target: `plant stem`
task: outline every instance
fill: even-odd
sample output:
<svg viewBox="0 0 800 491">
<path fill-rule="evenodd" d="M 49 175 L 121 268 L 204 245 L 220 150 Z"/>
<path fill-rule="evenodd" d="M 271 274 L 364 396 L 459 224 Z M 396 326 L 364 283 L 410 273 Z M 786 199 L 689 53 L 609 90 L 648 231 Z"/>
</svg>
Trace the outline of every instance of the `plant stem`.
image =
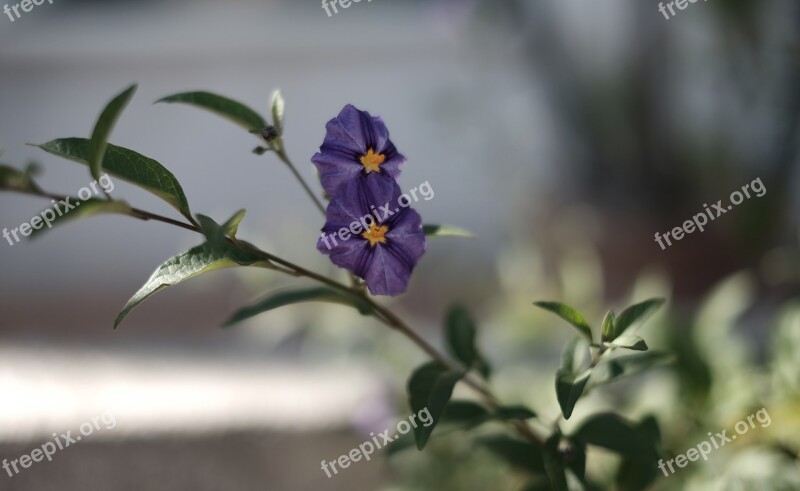
<svg viewBox="0 0 800 491">
<path fill-rule="evenodd" d="M 326 214 L 325 207 L 307 183 L 299 173 L 296 168 L 288 157 L 283 148 L 278 148 L 274 151 L 279 158 L 290 170 L 301 185 L 306 193 L 311 199 L 324 217 Z"/>
<path fill-rule="evenodd" d="M 230 237 L 226 239 L 233 245 L 248 251 L 282 267 L 277 270 L 286 274 L 297 277 L 305 277 L 346 293 L 357 296 L 368 304 L 380 321 L 389 327 L 399 332 L 407 338 L 435 361 L 450 370 L 461 370 L 462 368 L 454 363 L 429 343 L 393 312 L 384 306 L 379 304 L 362 289 L 356 286 L 352 287 L 329 278 L 236 239 Z M 136 208 L 131 208 L 134 218 L 157 221 L 202 234 L 202 230 L 198 226 Z M 478 393 L 487 405 L 494 409 L 501 407 L 501 403 L 487 386 L 469 374 L 461 379 L 465 384 Z M 510 422 L 521 435 L 532 442 L 543 446 L 543 441 L 524 420 L 516 420 Z M 51 194 L 43 191 L 26 193 L 57 200 L 65 200 L 65 196 Z"/>
</svg>

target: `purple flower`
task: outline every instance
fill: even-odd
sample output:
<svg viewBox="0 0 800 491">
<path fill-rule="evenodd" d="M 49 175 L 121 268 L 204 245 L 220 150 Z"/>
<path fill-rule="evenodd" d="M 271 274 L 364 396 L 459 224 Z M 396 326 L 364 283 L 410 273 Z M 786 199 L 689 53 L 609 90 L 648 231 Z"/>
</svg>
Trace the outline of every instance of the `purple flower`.
<svg viewBox="0 0 800 491">
<path fill-rule="evenodd" d="M 386 127 L 381 118 L 372 116 L 367 112 L 358 110 L 348 103 L 337 116 L 326 124 L 326 135 L 319 152 L 312 157 L 312 161 L 319 171 L 322 186 L 329 195 L 334 196 L 338 188 L 345 182 L 360 176 L 375 174 L 395 180 L 400 174 L 399 166 L 406 161 L 391 141 Z"/>
<path fill-rule="evenodd" d="M 371 174 L 362 179 L 356 179 L 344 182 L 327 208 L 327 220 L 317 245 L 319 251 L 329 256 L 332 262 L 364 279 L 371 294 L 395 296 L 405 292 L 411 274 L 416 264 L 425 251 L 426 243 L 420 215 L 411 208 L 401 206 L 398 200 L 401 195 L 400 187 L 392 180 Z"/>
</svg>

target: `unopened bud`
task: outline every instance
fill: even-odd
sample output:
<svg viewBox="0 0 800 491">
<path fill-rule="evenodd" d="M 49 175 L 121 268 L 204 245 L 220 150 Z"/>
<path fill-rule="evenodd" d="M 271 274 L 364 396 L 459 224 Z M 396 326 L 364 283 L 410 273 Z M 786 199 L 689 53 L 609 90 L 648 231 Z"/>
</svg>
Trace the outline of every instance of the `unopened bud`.
<svg viewBox="0 0 800 491">
<path fill-rule="evenodd" d="M 261 130 L 261 135 L 264 140 L 268 142 L 272 142 L 280 136 L 278 129 L 273 126 L 267 126 Z"/>
</svg>

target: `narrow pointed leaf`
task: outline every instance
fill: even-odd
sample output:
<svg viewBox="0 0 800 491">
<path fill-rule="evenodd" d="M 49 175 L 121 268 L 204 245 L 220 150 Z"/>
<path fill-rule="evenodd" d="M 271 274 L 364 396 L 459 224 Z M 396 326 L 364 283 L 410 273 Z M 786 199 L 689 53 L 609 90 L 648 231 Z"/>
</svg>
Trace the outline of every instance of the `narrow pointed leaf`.
<svg viewBox="0 0 800 491">
<path fill-rule="evenodd" d="M 281 291 L 271 294 L 266 298 L 251 306 L 239 310 L 223 325 L 226 327 L 231 326 L 240 322 L 258 315 L 284 306 L 313 301 L 335 303 L 350 306 L 355 308 L 364 315 L 368 315 L 373 311 L 367 303 L 355 295 L 349 295 L 342 292 L 325 287 L 315 287 L 306 289 Z"/>
<path fill-rule="evenodd" d="M 467 427 L 472 427 L 477 426 L 491 419 L 491 412 L 486 408 L 480 404 L 472 401 L 451 400 L 446 406 L 440 419 L 441 424 L 449 423 L 450 424 L 463 425 Z"/>
<path fill-rule="evenodd" d="M 423 227 L 424 236 L 432 238 L 445 237 L 452 237 L 475 238 L 475 235 L 471 232 L 465 229 L 455 226 L 443 225 L 425 224 Z"/>
<path fill-rule="evenodd" d="M 504 406 L 497 409 L 494 414 L 495 417 L 502 420 L 526 420 L 536 417 L 536 413 L 528 408 L 523 406 Z"/>
<path fill-rule="evenodd" d="M 135 216 L 134 212 L 126 202 L 120 201 L 105 200 L 92 198 L 83 202 L 78 198 L 70 198 L 69 204 L 74 206 L 74 209 L 66 211 L 63 206 L 59 204 L 62 214 L 60 215 L 52 208 L 46 209 L 38 215 L 42 219 L 42 223 L 39 228 L 32 231 L 30 238 L 32 239 L 39 236 L 47 231 L 54 226 L 59 225 L 75 220 L 101 214 L 118 214 L 130 216 Z"/>
<path fill-rule="evenodd" d="M 544 468 L 550 482 L 551 486 L 554 491 L 568 491 L 566 475 L 566 470 L 562 455 L 560 454 L 559 447 L 561 436 L 556 433 L 549 437 L 545 442 L 543 450 L 543 458 Z"/>
<path fill-rule="evenodd" d="M 569 419 L 577 402 L 581 396 L 591 374 L 591 369 L 588 369 L 579 375 L 563 370 L 558 370 L 556 377 L 556 392 L 558 401 L 563 415 L 565 419 Z"/>
<path fill-rule="evenodd" d="M 460 305 L 457 305 L 450 308 L 446 316 L 445 327 L 447 344 L 450 352 L 457 359 L 468 369 L 475 367 L 485 378 L 488 378 L 490 371 L 489 365 L 478 351 L 476 347 L 476 333 L 477 329 L 474 322 L 466 308 Z"/>
<path fill-rule="evenodd" d="M 155 102 L 176 103 L 181 103 L 190 105 L 208 110 L 229 120 L 249 131 L 260 130 L 267 126 L 266 120 L 255 111 L 243 104 L 232 99 L 205 91 L 197 91 L 176 94 L 162 98 Z"/>
<path fill-rule="evenodd" d="M 593 369 L 594 373 L 592 377 L 592 386 L 602 385 L 623 378 L 635 375 L 657 365 L 667 363 L 673 360 L 673 356 L 667 353 L 651 351 L 627 355 L 603 360 Z"/>
<path fill-rule="evenodd" d="M 279 135 L 283 134 L 284 122 L 285 102 L 280 90 L 275 90 L 272 94 L 270 106 L 273 120 L 273 124 L 277 130 Z"/>
<path fill-rule="evenodd" d="M 625 456 L 641 459 L 650 459 L 656 456 L 656 443 L 651 436 L 639 429 L 636 423 L 627 420 L 614 413 L 604 413 L 593 416 L 583 423 L 577 431 L 573 434 L 573 438 L 586 444 L 602 447 Z"/>
<path fill-rule="evenodd" d="M 110 101 L 101 114 L 94 128 L 91 138 L 88 160 L 91 174 L 94 179 L 99 179 L 102 173 L 103 160 L 106 150 L 109 137 L 120 115 L 136 91 L 137 85 L 133 84 L 128 88 Z"/>
<path fill-rule="evenodd" d="M 539 474 L 544 472 L 544 465 L 542 452 L 541 448 L 526 440 L 503 435 L 494 435 L 479 438 L 475 441 L 480 445 L 485 447 L 492 453 L 512 466 L 521 470 L 534 474 Z"/>
<path fill-rule="evenodd" d="M 630 327 L 635 323 L 643 321 L 664 304 L 664 299 L 650 299 L 632 306 L 624 310 L 614 321 L 614 337 L 616 338 L 620 336 Z"/>
<path fill-rule="evenodd" d="M 626 333 L 621 336 L 610 343 L 610 346 L 638 351 L 647 351 L 648 347 L 645 341 L 641 337 L 633 335 Z"/>
<path fill-rule="evenodd" d="M 613 310 L 610 310 L 605 316 L 602 324 L 601 333 L 601 342 L 613 341 L 614 337 L 614 328 L 615 314 Z"/>
<path fill-rule="evenodd" d="M 31 194 L 37 194 L 42 192 L 41 188 L 36 184 L 32 177 L 36 172 L 36 166 L 30 166 L 24 171 L 15 168 L 4 164 L 0 164 L 0 190 L 7 190 Z"/>
<path fill-rule="evenodd" d="M 415 440 L 418 449 L 422 451 L 439 421 L 451 396 L 456 383 L 466 374 L 462 371 L 450 371 L 436 362 L 430 362 L 420 367 L 413 372 L 408 382 L 408 392 L 411 409 L 415 414 L 427 407 L 433 422 L 428 426 L 418 425 L 414 429 Z"/>
<path fill-rule="evenodd" d="M 558 302 L 549 302 L 542 301 L 538 302 L 534 302 L 534 305 L 557 315 L 572 325 L 591 343 L 593 342 L 591 329 L 583 315 L 574 308 Z"/>
<path fill-rule="evenodd" d="M 240 224 L 244 218 L 246 214 L 246 209 L 240 209 L 227 221 L 222 225 L 222 227 L 227 235 L 231 237 L 236 237 L 238 230 Z"/>
<path fill-rule="evenodd" d="M 108 144 L 103 162 L 103 169 L 113 176 L 139 186 L 165 200 L 189 219 L 193 220 L 185 194 L 178 181 L 173 174 L 158 162 L 126 148 Z M 90 141 L 82 138 L 65 138 L 51 141 L 41 145 L 35 145 L 49 153 L 89 166 L 90 152 Z"/>
<path fill-rule="evenodd" d="M 130 311 L 152 295 L 165 288 L 176 285 L 198 275 L 219 269 L 240 266 L 256 266 L 270 268 L 271 264 L 259 256 L 227 244 L 220 246 L 205 243 L 168 260 L 160 266 L 134 296 L 129 300 L 115 320 L 115 329 Z"/>
</svg>

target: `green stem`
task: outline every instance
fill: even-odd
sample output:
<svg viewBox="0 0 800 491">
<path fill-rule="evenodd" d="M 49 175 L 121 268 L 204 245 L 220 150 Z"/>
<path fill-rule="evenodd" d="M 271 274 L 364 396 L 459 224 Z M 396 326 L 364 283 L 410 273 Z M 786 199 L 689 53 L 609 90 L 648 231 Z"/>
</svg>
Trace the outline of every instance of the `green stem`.
<svg viewBox="0 0 800 491">
<path fill-rule="evenodd" d="M 296 277 L 306 277 L 340 291 L 357 296 L 368 304 L 379 321 L 402 334 L 434 360 L 450 370 L 461 370 L 461 368 L 437 350 L 392 311 L 376 302 L 363 289 L 346 285 L 250 245 L 239 241 L 235 238 L 226 239 L 234 246 L 252 253 L 280 266 L 277 271 Z M 180 227 L 184 229 L 203 234 L 201 228 L 194 224 L 182 222 L 177 220 L 135 208 L 131 208 L 134 217 L 143 220 L 152 220 Z M 479 395 L 487 405 L 494 409 L 500 408 L 501 404 L 497 398 L 487 386 L 469 374 L 461 380 Z M 525 438 L 539 445 L 543 445 L 543 441 L 531 428 L 526 422 L 521 420 L 509 422 Z M 66 197 L 43 192 L 36 193 L 31 192 L 27 193 L 58 200 L 62 200 Z"/>
<path fill-rule="evenodd" d="M 288 157 L 283 148 L 274 148 L 275 153 L 283 163 L 287 166 L 303 188 L 306 193 L 311 199 L 324 217 L 326 214 L 325 207 L 307 183 L 299 173 L 296 168 Z"/>
</svg>

